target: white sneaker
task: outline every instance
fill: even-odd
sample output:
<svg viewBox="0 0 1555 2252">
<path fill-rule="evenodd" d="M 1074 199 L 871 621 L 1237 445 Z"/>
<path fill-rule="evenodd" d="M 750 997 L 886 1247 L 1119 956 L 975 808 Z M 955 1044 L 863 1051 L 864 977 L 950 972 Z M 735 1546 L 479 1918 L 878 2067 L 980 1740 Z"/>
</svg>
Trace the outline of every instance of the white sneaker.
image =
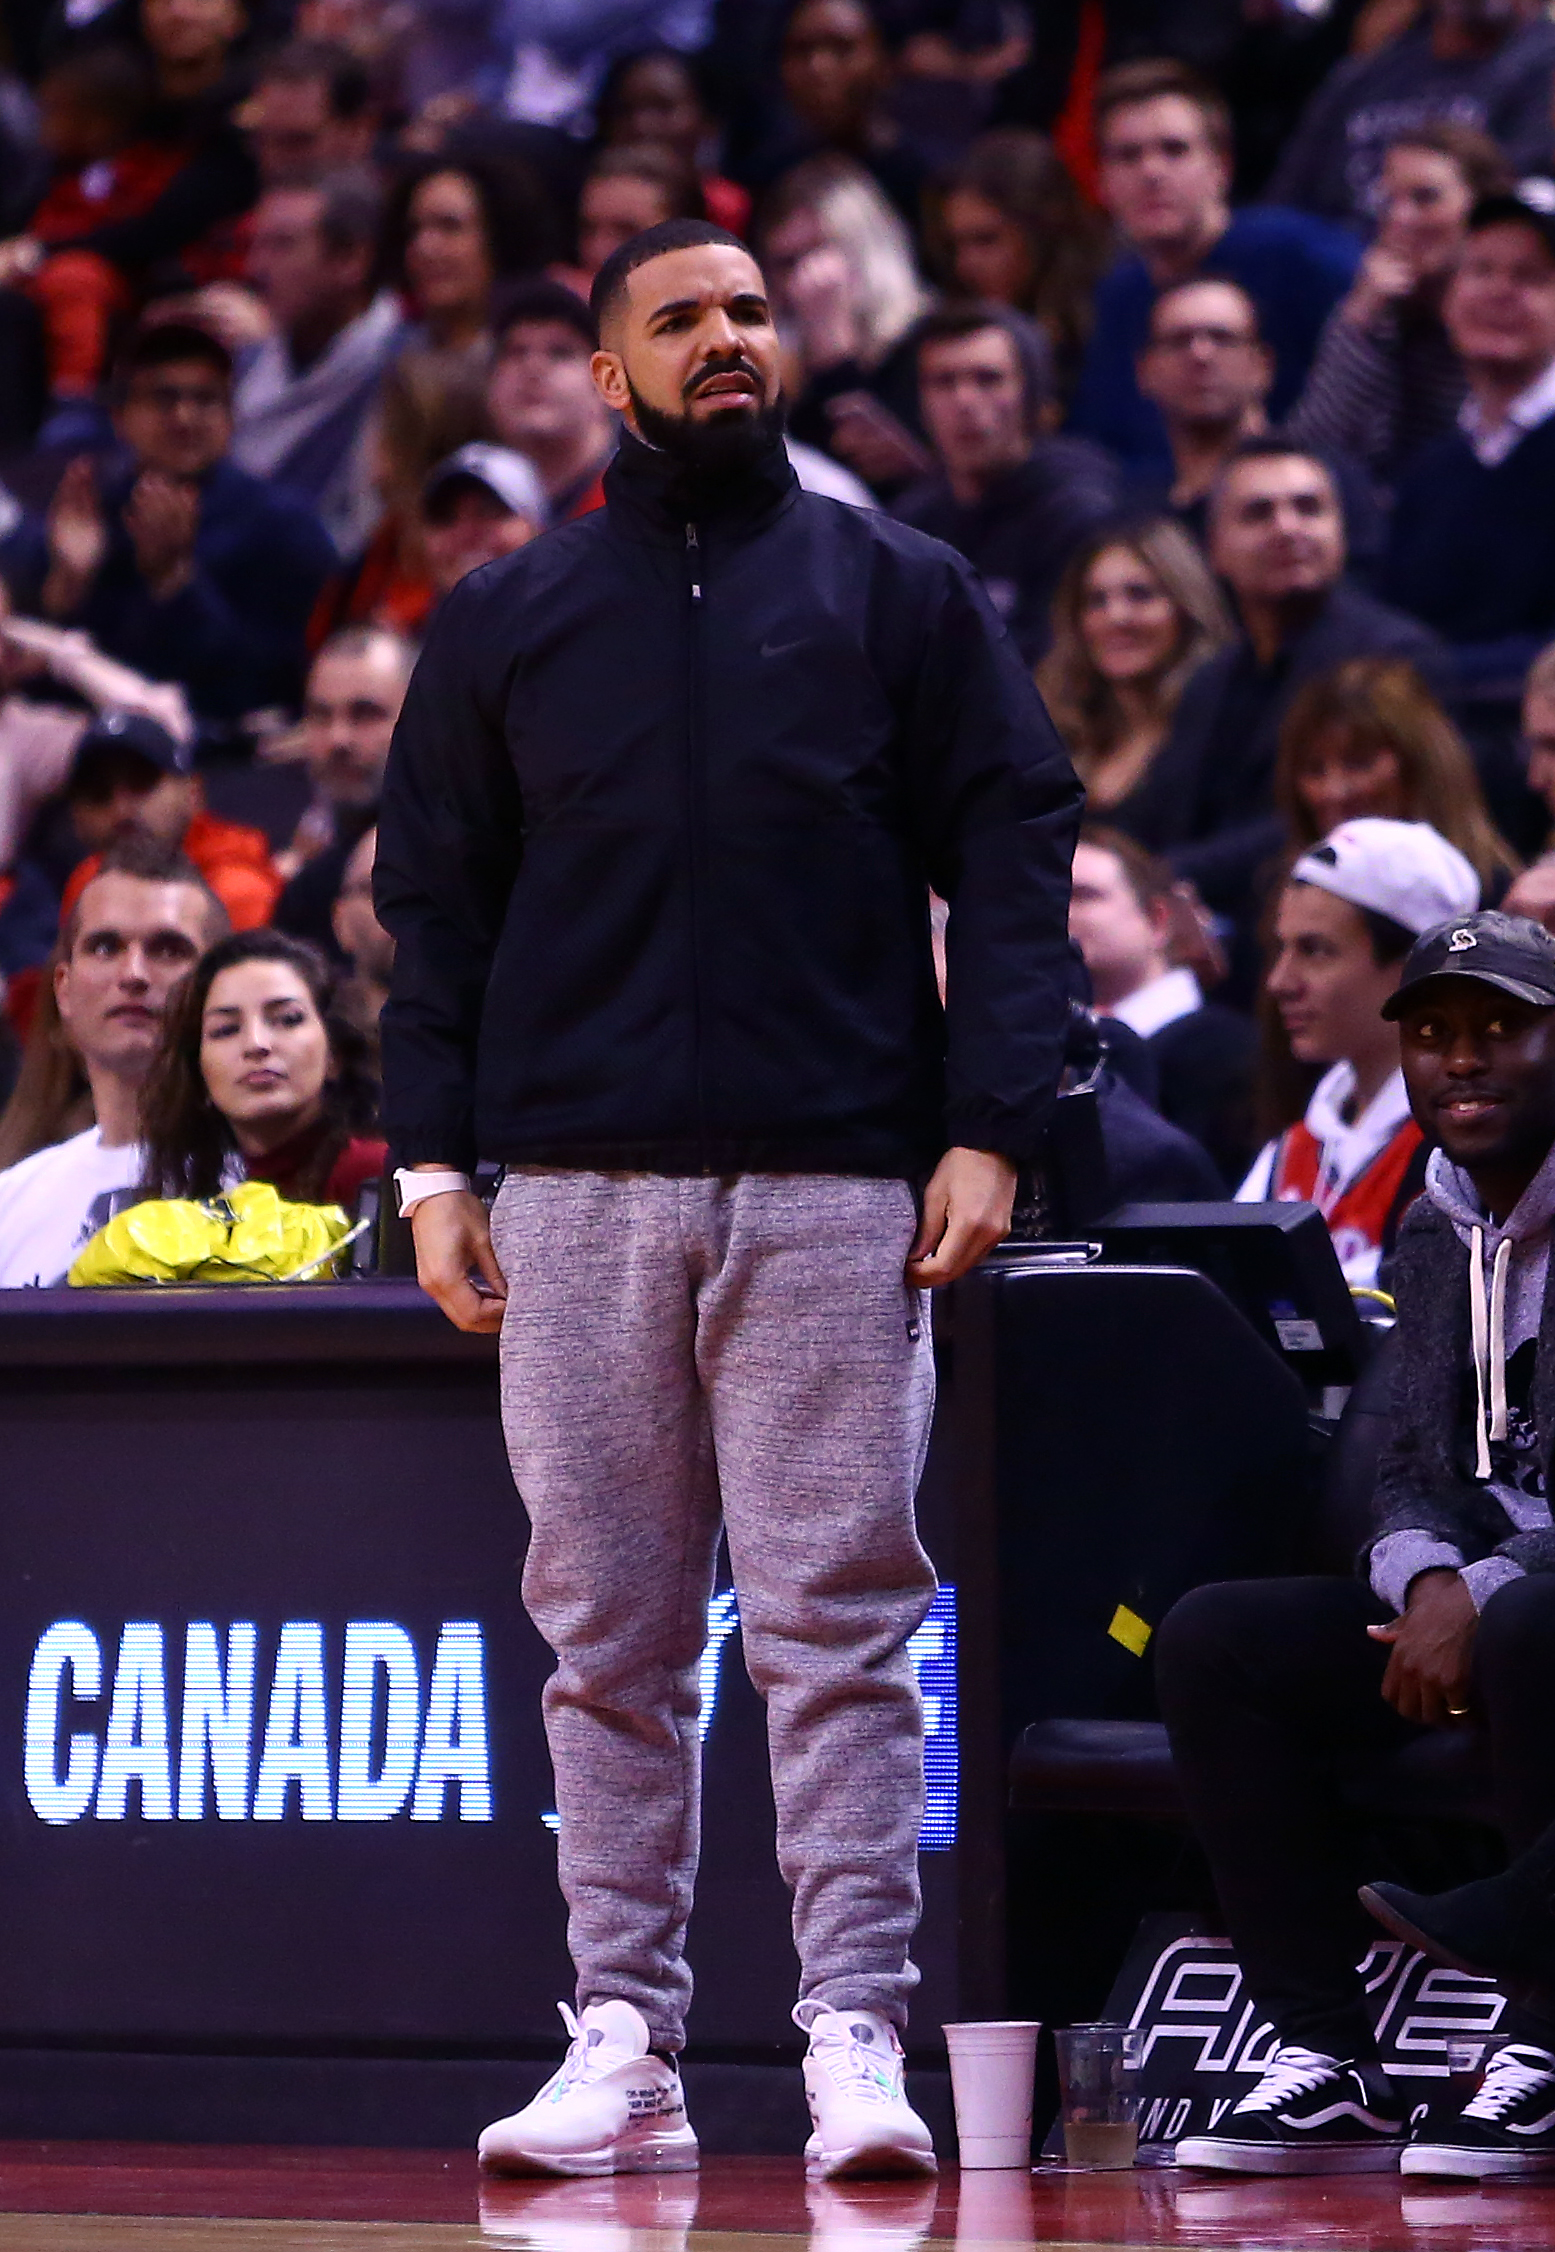
<svg viewBox="0 0 1555 2252">
<path fill-rule="evenodd" d="M 698 2143 L 687 2118 L 679 2074 L 672 2064 L 649 2054 L 650 2030 L 641 2014 L 625 2001 L 611 2000 L 586 2007 L 580 2020 L 563 2004 L 558 2007 L 572 2039 L 562 2066 L 524 2109 L 485 2128 L 477 2147 L 480 2164 L 500 2173 L 573 2175 L 688 2171 L 698 2166 Z"/>
<path fill-rule="evenodd" d="M 804 2151 L 809 2171 L 823 2178 L 935 2174 L 937 2169 L 930 2131 L 905 2098 L 903 2053 L 893 2025 L 873 2013 L 860 2010 L 842 2012 L 822 2006 L 809 2025 L 809 2046 L 803 2068 L 805 2091 L 814 2130 Z"/>
</svg>

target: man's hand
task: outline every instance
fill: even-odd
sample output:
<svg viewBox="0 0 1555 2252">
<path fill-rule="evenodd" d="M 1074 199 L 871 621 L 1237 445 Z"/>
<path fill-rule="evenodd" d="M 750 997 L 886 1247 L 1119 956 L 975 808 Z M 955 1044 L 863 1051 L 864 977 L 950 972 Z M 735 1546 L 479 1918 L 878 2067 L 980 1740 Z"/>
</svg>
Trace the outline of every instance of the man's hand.
<svg viewBox="0 0 1555 2252">
<path fill-rule="evenodd" d="M 1472 1595 L 1457 1570 L 1439 1569 L 1421 1573 L 1411 1582 L 1404 1614 L 1392 1623 L 1366 1629 L 1374 1640 L 1393 1645 L 1381 1693 L 1405 1719 L 1438 1726 L 1462 1715 L 1470 1699 L 1472 1645 L 1478 1621 Z"/>
<path fill-rule="evenodd" d="M 418 1282 L 458 1330 L 476 1333 L 499 1332 L 508 1288 L 495 1258 L 485 1206 L 473 1192 L 449 1191 L 425 1199 L 413 1208 L 410 1219 L 416 1253 Z M 472 1270 L 484 1287 L 477 1289 Z"/>
<path fill-rule="evenodd" d="M 70 461 L 60 479 L 45 522 L 50 567 L 42 595 L 43 608 L 53 617 L 66 616 L 83 602 L 107 554 L 108 537 L 91 458 L 82 456 Z"/>
<path fill-rule="evenodd" d="M 938 1288 L 960 1278 L 1005 1236 L 1009 1227 L 1017 1181 L 1016 1165 L 1001 1155 L 967 1148 L 951 1148 L 940 1161 L 924 1191 L 923 1216 L 906 1264 L 906 1281 L 915 1288 Z"/>
<path fill-rule="evenodd" d="M 124 523 L 135 550 L 140 575 L 154 600 L 165 601 L 183 590 L 191 578 L 200 510 L 200 492 L 194 482 L 173 478 L 160 471 L 147 470 L 137 479 L 124 512 Z"/>
</svg>

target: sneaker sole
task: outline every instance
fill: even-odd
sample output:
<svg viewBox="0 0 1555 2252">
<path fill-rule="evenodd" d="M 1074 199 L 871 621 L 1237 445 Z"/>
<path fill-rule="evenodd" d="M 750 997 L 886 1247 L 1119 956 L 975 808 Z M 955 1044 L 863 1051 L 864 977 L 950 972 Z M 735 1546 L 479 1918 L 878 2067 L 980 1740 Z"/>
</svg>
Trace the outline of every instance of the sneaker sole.
<svg viewBox="0 0 1555 2252">
<path fill-rule="evenodd" d="M 1461 2147 L 1423 2144 L 1407 2147 L 1400 2165 L 1403 2175 L 1466 2179 L 1520 2179 L 1547 2178 L 1555 2174 L 1555 2154 L 1511 2151 L 1497 2152 Z"/>
<path fill-rule="evenodd" d="M 807 2175 L 814 2179 L 856 2179 L 923 2178 L 937 2175 L 938 2165 L 934 2153 L 893 2144 L 864 2142 L 839 2151 L 828 2151 L 806 2147 L 805 2159 Z"/>
<path fill-rule="evenodd" d="M 497 2155 L 481 2155 L 479 2164 L 486 2173 L 524 2177 L 596 2177 L 616 2174 L 690 2172 L 699 2168 L 699 2147 L 694 2132 L 688 2128 L 665 2135 L 616 2141 L 590 2150 L 571 2152 L 509 2150 Z"/>
<path fill-rule="evenodd" d="M 1402 2141 L 1377 2145 L 1348 2145 L 1304 2148 L 1260 2143 L 1235 2143 L 1216 2137 L 1196 2137 L 1177 2143 L 1173 2162 L 1181 2168 L 1270 2176 L 1397 2172 L 1405 2146 Z"/>
</svg>

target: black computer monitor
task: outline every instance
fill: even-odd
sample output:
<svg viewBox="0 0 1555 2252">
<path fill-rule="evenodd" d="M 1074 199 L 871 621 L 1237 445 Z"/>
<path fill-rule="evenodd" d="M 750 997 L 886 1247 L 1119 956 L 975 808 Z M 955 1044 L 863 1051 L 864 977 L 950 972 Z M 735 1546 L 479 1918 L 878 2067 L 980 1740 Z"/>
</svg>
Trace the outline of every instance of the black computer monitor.
<svg viewBox="0 0 1555 2252">
<path fill-rule="evenodd" d="M 1366 1331 L 1337 1260 L 1324 1218 L 1313 1204 L 1227 1202 L 1136 1204 L 1122 1206 L 1096 1227 L 1105 1263 L 1190 1266 L 1210 1278 L 1310 1388 L 1352 1384 L 1367 1355 Z"/>
</svg>

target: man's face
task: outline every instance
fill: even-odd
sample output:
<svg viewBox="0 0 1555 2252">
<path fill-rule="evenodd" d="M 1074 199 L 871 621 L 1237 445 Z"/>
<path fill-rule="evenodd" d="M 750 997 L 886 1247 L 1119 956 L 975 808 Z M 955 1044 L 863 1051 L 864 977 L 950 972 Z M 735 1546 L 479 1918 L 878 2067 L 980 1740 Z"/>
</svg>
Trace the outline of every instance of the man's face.
<svg viewBox="0 0 1555 2252">
<path fill-rule="evenodd" d="M 332 253 L 324 242 L 319 223 L 323 200 L 317 191 L 303 186 L 274 189 L 263 198 L 254 215 L 247 260 L 248 275 L 283 334 L 323 316 L 348 317 L 365 284 L 366 253 Z"/>
<path fill-rule="evenodd" d="M 1380 1009 L 1399 983 L 1401 963 L 1378 964 L 1366 923 L 1356 907 L 1313 885 L 1288 883 L 1277 910 L 1273 959 L 1265 986 L 1277 1006 L 1294 1056 L 1302 1063 L 1330 1065 L 1376 1049 Z"/>
<path fill-rule="evenodd" d="M 1212 145 L 1202 114 L 1194 103 L 1180 95 L 1166 94 L 1117 109 L 1105 120 L 1100 149 L 1100 187 L 1102 200 L 1122 232 L 1137 246 L 1166 245 L 1200 237 L 1224 203 L 1230 181 L 1227 159 Z"/>
<path fill-rule="evenodd" d="M 503 444 L 523 452 L 536 443 L 551 446 L 596 428 L 603 444 L 605 426 L 591 372 L 591 348 L 565 321 L 543 320 L 518 322 L 501 336 L 488 385 L 488 407 L 497 436 Z"/>
<path fill-rule="evenodd" d="M 77 768 L 68 791 L 73 825 L 88 853 L 101 852 L 112 843 L 137 836 L 172 848 L 180 845 L 199 801 L 193 777 L 169 774 L 135 750 L 126 748 L 90 752 Z"/>
<path fill-rule="evenodd" d="M 919 354 L 919 395 L 924 423 L 934 447 L 951 474 L 976 478 L 1024 461 L 1032 446 L 1021 366 L 1014 340 L 1000 328 L 990 327 L 964 337 L 926 342 Z"/>
<path fill-rule="evenodd" d="M 359 841 L 348 860 L 332 912 L 332 926 L 336 939 L 358 975 L 380 986 L 387 985 L 394 965 L 394 940 L 377 920 L 372 899 L 372 881 L 376 847 L 376 829 L 371 829 Z"/>
<path fill-rule="evenodd" d="M 1140 391 L 1158 405 L 1169 424 L 1210 428 L 1234 427 L 1251 409 L 1263 406 L 1273 379 L 1273 357 L 1259 341 L 1256 309 L 1239 287 L 1207 280 L 1169 293 L 1154 309 L 1148 342 L 1139 360 L 1138 377 Z"/>
<path fill-rule="evenodd" d="M 825 141 L 850 137 L 865 117 L 884 80 L 887 69 L 885 51 L 872 18 L 861 0 L 805 0 L 790 18 L 783 42 L 780 68 L 783 90 L 792 108 L 818 139 Z"/>
<path fill-rule="evenodd" d="M 322 80 L 262 79 L 239 121 L 245 126 L 263 184 L 267 189 L 305 184 L 348 160 L 341 150 L 339 129 L 331 113 L 328 85 Z"/>
<path fill-rule="evenodd" d="M 1472 1175 L 1541 1162 L 1555 1137 L 1555 1009 L 1534 1007 L 1477 981 L 1449 975 L 1430 980 L 1400 1017 L 1402 1064 L 1413 1113 L 1423 1133 Z"/>
<path fill-rule="evenodd" d="M 1513 221 L 1485 228 L 1467 239 L 1443 300 L 1443 315 L 1452 343 L 1472 372 L 1476 366 L 1531 380 L 1555 358 L 1555 257 L 1534 227 Z"/>
<path fill-rule="evenodd" d="M 1109 1008 L 1161 972 L 1164 966 L 1162 922 L 1141 905 L 1121 863 L 1113 853 L 1083 842 L 1075 850 L 1069 922 L 1070 937 L 1079 948 L 1091 975 L 1098 1002 Z"/>
<path fill-rule="evenodd" d="M 1527 778 L 1530 788 L 1541 795 L 1555 820 L 1555 694 L 1536 689 L 1529 689 L 1524 701 L 1522 727 L 1527 760 Z"/>
<path fill-rule="evenodd" d="M 155 1052 L 168 999 L 214 936 L 205 893 L 187 884 L 150 882 L 137 877 L 108 872 L 87 885 L 78 904 L 74 942 L 68 957 L 55 968 L 56 999 L 66 1031 L 85 1063 L 122 1071 L 144 1070 Z"/>
<path fill-rule="evenodd" d="M 322 651 L 310 671 L 304 704 L 303 723 L 307 755 L 315 786 L 338 806 L 374 805 L 380 795 L 393 732 L 410 678 L 402 652 L 393 641 L 375 640 L 359 653 Z"/>
<path fill-rule="evenodd" d="M 193 359 L 140 370 L 132 376 L 115 418 L 118 433 L 141 469 L 156 469 L 176 478 L 200 478 L 226 454 L 232 432 L 229 385 L 217 368 L 203 360 Z"/>
<path fill-rule="evenodd" d="M 1306 457 L 1276 455 L 1240 461 L 1231 467 L 1213 505 L 1210 539 L 1212 561 L 1242 600 L 1272 601 L 1323 592 L 1337 581 L 1346 563 L 1343 521 L 1334 490 L 1325 468 Z"/>
<path fill-rule="evenodd" d="M 421 529 L 431 582 L 439 598 L 447 593 L 473 570 L 511 554 L 535 537 L 539 527 L 527 517 L 516 514 L 495 494 L 472 482 L 439 499 L 435 521 L 424 516 Z"/>
<path fill-rule="evenodd" d="M 607 405 L 622 413 L 640 436 L 707 463 L 746 457 L 781 426 L 781 379 L 779 345 L 760 269 L 748 252 L 711 242 L 671 252 L 649 261 L 632 272 L 592 362 L 595 383 Z"/>
<path fill-rule="evenodd" d="M 244 15 L 236 0 L 141 0 L 140 21 L 145 40 L 157 63 L 187 68 L 222 57 L 243 28 Z"/>
</svg>

